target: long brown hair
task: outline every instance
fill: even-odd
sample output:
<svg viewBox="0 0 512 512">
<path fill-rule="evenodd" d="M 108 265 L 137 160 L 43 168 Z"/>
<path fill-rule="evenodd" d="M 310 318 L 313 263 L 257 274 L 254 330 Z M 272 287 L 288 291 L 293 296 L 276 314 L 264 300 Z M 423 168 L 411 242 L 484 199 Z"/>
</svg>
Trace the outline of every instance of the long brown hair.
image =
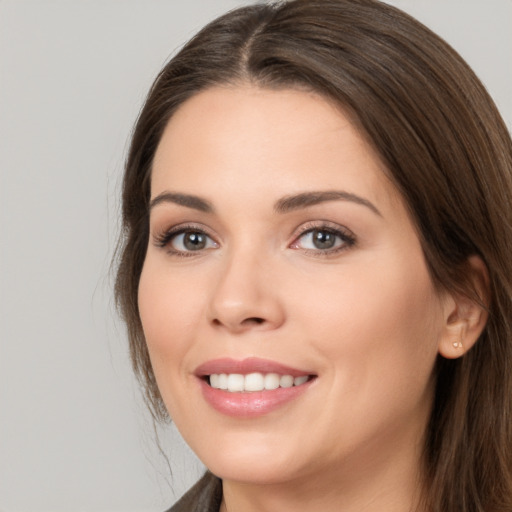
<svg viewBox="0 0 512 512">
<path fill-rule="evenodd" d="M 375 0 L 294 0 L 273 5 L 260 4 L 235 10 L 213 21 L 194 37 L 161 71 L 150 91 L 135 128 L 127 160 L 123 189 L 123 230 L 115 294 L 127 325 L 134 368 L 144 387 L 153 415 L 161 420 L 167 417 L 153 374 L 141 326 L 137 302 L 137 290 L 148 241 L 148 209 L 152 161 L 166 123 L 181 104 L 196 93 L 214 85 L 252 83 L 264 88 L 306 88 L 329 98 L 349 113 L 385 163 L 390 177 L 403 196 L 419 234 L 432 278 L 439 287 L 478 299 L 471 288 L 467 262 L 470 255 L 479 255 L 488 268 L 491 298 L 488 323 L 476 346 L 459 360 L 445 360 L 440 357 L 436 365 L 436 394 L 425 445 L 426 508 L 433 511 L 495 512 L 512 510 L 512 331 L 512 144 L 508 131 L 488 93 L 466 63 L 449 45 L 407 14 Z"/>
</svg>

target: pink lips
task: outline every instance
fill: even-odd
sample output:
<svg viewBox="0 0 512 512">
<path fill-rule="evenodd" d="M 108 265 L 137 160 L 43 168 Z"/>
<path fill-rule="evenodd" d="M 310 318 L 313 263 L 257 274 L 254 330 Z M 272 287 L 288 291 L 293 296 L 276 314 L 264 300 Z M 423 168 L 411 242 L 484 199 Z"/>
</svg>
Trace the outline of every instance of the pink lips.
<svg viewBox="0 0 512 512">
<path fill-rule="evenodd" d="M 195 374 L 201 376 L 224 373 L 228 374 L 233 373 L 246 374 L 254 372 L 267 373 L 277 373 L 283 375 L 291 375 L 295 377 L 306 375 L 310 375 L 309 371 L 300 370 L 269 360 L 252 357 L 242 360 L 235 360 L 227 358 L 212 360 L 201 365 L 196 369 Z"/>
<path fill-rule="evenodd" d="M 235 360 L 226 358 L 209 361 L 201 365 L 196 369 L 195 374 L 199 378 L 203 397 L 216 411 L 229 416 L 243 418 L 251 418 L 267 414 L 288 403 L 302 394 L 309 388 L 314 379 L 310 379 L 306 383 L 288 388 L 251 392 L 233 392 L 212 388 L 205 377 L 212 374 L 232 374 L 236 373 L 244 375 L 255 372 L 264 373 L 276 373 L 280 375 L 289 375 L 296 377 L 311 375 L 311 372 L 297 369 L 268 360 L 256 358 L 249 358 L 242 360 Z"/>
</svg>

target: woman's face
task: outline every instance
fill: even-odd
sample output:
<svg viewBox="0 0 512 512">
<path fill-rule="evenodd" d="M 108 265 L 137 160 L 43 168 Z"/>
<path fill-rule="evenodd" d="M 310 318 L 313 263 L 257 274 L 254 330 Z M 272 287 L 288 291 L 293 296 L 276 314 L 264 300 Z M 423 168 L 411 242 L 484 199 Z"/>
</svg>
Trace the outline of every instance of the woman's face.
<svg viewBox="0 0 512 512">
<path fill-rule="evenodd" d="M 227 480 L 267 483 L 291 481 L 316 475 L 360 475 L 392 465 L 407 472 L 419 462 L 423 434 L 430 410 L 433 386 L 432 371 L 444 325 L 446 302 L 434 289 L 414 227 L 395 188 L 385 176 L 380 160 L 347 118 L 327 101 L 313 94 L 291 90 L 273 91 L 241 86 L 206 90 L 186 102 L 170 120 L 155 155 L 151 188 L 150 239 L 139 287 L 139 308 L 157 384 L 171 416 L 187 442 L 212 471 Z"/>
</svg>

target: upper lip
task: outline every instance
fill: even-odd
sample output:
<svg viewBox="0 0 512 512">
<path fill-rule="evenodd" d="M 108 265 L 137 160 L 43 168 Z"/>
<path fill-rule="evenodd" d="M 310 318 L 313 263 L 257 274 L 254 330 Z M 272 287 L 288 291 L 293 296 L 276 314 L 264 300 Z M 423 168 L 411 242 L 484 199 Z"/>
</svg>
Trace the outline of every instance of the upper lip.
<svg viewBox="0 0 512 512">
<path fill-rule="evenodd" d="M 215 374 L 235 374 L 264 373 L 276 373 L 282 375 L 289 375 L 296 377 L 307 375 L 312 375 L 312 372 L 288 366 L 275 361 L 253 357 L 241 360 L 237 360 L 229 358 L 221 358 L 208 361 L 197 367 L 194 373 L 199 377 Z"/>
</svg>

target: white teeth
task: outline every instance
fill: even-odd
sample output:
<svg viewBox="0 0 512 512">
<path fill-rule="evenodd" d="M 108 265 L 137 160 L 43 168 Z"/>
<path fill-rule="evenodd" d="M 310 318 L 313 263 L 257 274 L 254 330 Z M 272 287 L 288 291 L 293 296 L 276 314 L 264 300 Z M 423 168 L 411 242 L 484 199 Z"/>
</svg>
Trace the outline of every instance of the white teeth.
<svg viewBox="0 0 512 512">
<path fill-rule="evenodd" d="M 268 390 L 273 390 L 279 388 L 289 388 L 293 386 L 298 386 L 303 384 L 309 380 L 309 376 L 306 375 L 298 377 L 294 377 L 290 375 L 281 375 L 274 373 L 262 374 L 264 373 L 255 372 L 246 375 L 238 374 L 213 374 L 209 376 L 209 380 L 210 386 L 216 389 L 226 390 L 230 392 L 250 392 Z"/>
<path fill-rule="evenodd" d="M 292 387 L 294 383 L 294 380 L 292 376 L 288 375 L 284 375 L 280 377 L 280 381 L 279 383 L 280 387 L 287 388 Z"/>
<path fill-rule="evenodd" d="M 228 388 L 228 375 L 226 374 L 219 374 L 218 377 L 218 389 L 225 390 L 229 389 Z"/>
<path fill-rule="evenodd" d="M 308 376 L 302 376 L 294 378 L 294 385 L 297 386 L 298 386 L 305 383 L 308 379 Z"/>
<path fill-rule="evenodd" d="M 233 392 L 237 392 L 244 391 L 244 382 L 245 380 L 243 375 L 239 374 L 229 374 L 227 378 L 227 387 L 228 391 Z"/>
<path fill-rule="evenodd" d="M 259 373 L 253 373 L 245 375 L 245 391 L 260 391 L 265 388 L 264 383 L 264 378 L 263 374 Z M 212 383 L 212 387 L 216 387 L 213 385 Z"/>
<path fill-rule="evenodd" d="M 211 387 L 218 389 L 220 388 L 219 383 L 219 375 L 217 374 L 212 374 L 210 377 L 210 383 Z"/>
<path fill-rule="evenodd" d="M 280 378 L 278 374 L 272 373 L 270 373 L 265 375 L 264 382 L 265 388 L 266 390 L 270 390 L 277 389 L 279 386 L 280 382 Z"/>
</svg>

